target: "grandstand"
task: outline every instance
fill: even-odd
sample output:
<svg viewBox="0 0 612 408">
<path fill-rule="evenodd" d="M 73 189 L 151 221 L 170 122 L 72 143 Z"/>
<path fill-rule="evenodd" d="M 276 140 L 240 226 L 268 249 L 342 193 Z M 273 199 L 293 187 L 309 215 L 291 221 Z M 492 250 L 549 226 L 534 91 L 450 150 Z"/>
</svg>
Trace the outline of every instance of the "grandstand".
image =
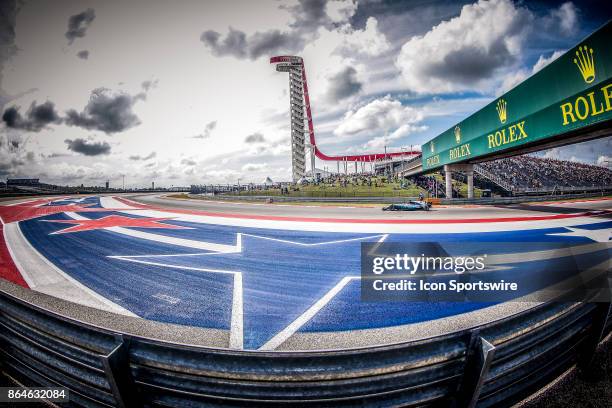
<svg viewBox="0 0 612 408">
<path fill-rule="evenodd" d="M 537 157 L 532 155 L 517 156 L 481 163 L 475 166 L 476 183 L 485 184 L 489 181 L 513 194 L 536 192 L 575 191 L 609 188 L 612 184 L 612 171 L 604 167 L 577 162 Z"/>
</svg>

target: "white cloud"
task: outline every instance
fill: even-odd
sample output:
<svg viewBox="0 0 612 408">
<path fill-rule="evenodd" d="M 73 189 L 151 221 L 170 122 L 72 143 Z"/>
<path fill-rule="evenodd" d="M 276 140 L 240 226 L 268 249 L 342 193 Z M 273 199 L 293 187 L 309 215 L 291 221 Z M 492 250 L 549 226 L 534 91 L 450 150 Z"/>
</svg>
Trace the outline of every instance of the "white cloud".
<svg viewBox="0 0 612 408">
<path fill-rule="evenodd" d="M 242 171 L 245 172 L 254 172 L 263 170 L 267 168 L 269 164 L 265 163 L 248 163 L 242 166 Z"/>
<path fill-rule="evenodd" d="M 229 169 L 225 169 L 221 170 L 213 170 L 207 171 L 204 176 L 205 180 L 221 181 L 235 183 L 238 177 L 240 177 L 240 173 L 237 171 Z"/>
<path fill-rule="evenodd" d="M 543 158 L 559 160 L 561 159 L 561 152 L 559 148 L 551 148 L 553 149 L 546 150 L 542 156 Z"/>
<path fill-rule="evenodd" d="M 355 30 L 348 23 L 338 30 L 338 33 L 342 35 L 341 39 L 341 43 L 338 47 L 338 50 L 344 53 L 351 54 L 355 53 L 370 56 L 376 56 L 388 50 L 390 45 L 384 34 L 379 31 L 377 18 L 369 17 L 366 22 L 366 27 L 362 30 Z"/>
<path fill-rule="evenodd" d="M 548 57 L 541 55 L 530 71 L 526 69 L 519 69 L 514 72 L 506 74 L 496 94 L 500 95 L 508 91 L 516 86 L 532 75 L 539 71 L 545 67 L 565 53 L 564 49 L 555 51 Z"/>
<path fill-rule="evenodd" d="M 347 21 L 349 19 L 355 14 L 358 4 L 357 0 L 351 0 L 349 1 L 328 1 L 325 8 L 326 13 L 330 20 L 335 23 Z"/>
<path fill-rule="evenodd" d="M 489 88 L 493 79 L 502 71 L 508 70 L 519 56 L 532 18 L 531 14 L 526 8 L 517 7 L 509 0 L 481 0 L 476 3 L 464 6 L 459 16 L 440 23 L 424 35 L 414 37 L 404 44 L 396 61 L 397 67 L 401 70 L 405 84 L 412 90 L 422 93 L 451 92 L 466 90 L 485 90 Z"/>
<path fill-rule="evenodd" d="M 545 57 L 541 55 L 536 63 L 533 67 L 532 69 L 532 73 L 535 73 L 539 71 L 545 67 L 565 53 L 565 50 L 558 50 L 553 52 L 549 57 Z"/>
<path fill-rule="evenodd" d="M 376 132 L 386 131 L 399 128 L 403 125 L 412 124 L 419 122 L 423 119 L 423 113 L 416 109 L 408 106 L 403 106 L 400 101 L 393 99 L 388 95 L 382 98 L 376 99 L 364 106 L 356 110 L 350 110 L 344 116 L 340 124 L 333 132 L 336 136 L 346 136 Z"/>
<path fill-rule="evenodd" d="M 596 165 L 607 167 L 612 167 L 612 156 L 604 155 L 600 155 L 597 159 L 596 163 L 598 164 Z"/>
<path fill-rule="evenodd" d="M 421 125 L 405 124 L 400 127 L 390 134 L 373 138 L 362 146 L 366 149 L 375 149 L 379 150 L 389 145 L 393 142 L 402 138 L 410 135 L 417 132 L 421 132 L 426 130 L 429 128 L 425 125 Z M 412 149 L 418 150 L 420 147 L 420 145 L 414 145 Z"/>
<path fill-rule="evenodd" d="M 547 28 L 558 30 L 561 34 L 568 35 L 574 34 L 578 28 L 578 8 L 571 2 L 564 3 L 557 9 L 552 10 L 548 16 L 544 18 L 544 23 Z"/>
</svg>

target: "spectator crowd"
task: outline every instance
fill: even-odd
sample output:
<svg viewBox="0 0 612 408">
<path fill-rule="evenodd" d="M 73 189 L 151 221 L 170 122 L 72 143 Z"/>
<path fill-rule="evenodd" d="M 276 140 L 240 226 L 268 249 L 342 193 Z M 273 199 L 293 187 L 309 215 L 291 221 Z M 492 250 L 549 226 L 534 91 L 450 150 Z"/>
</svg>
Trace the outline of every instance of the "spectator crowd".
<svg viewBox="0 0 612 408">
<path fill-rule="evenodd" d="M 612 170 L 599 166 L 570 161 L 536 157 L 531 155 L 523 155 L 478 164 L 483 168 L 494 174 L 515 189 L 525 189 L 581 187 L 604 187 L 612 185 Z"/>
</svg>

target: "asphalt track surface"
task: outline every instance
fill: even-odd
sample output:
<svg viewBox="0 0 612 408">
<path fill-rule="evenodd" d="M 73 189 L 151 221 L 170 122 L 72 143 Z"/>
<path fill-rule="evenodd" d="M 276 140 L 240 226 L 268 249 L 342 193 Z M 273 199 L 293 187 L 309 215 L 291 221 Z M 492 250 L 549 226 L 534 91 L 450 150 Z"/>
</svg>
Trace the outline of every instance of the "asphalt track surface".
<svg viewBox="0 0 612 408">
<path fill-rule="evenodd" d="M 184 342 L 197 337 L 219 347 L 271 350 L 303 350 L 357 347 L 398 342 L 457 330 L 490 321 L 533 306 L 533 302 L 452 302 L 365 303 L 360 301 L 360 242 L 503 242 L 526 243 L 525 252 L 548 240 L 582 244 L 609 242 L 612 225 L 608 212 L 612 207 L 611 200 L 589 200 L 508 207 L 474 206 L 436 208 L 428 212 L 381 212 L 380 207 L 366 208 L 230 203 L 213 201 L 168 199 L 155 194 L 133 196 L 62 198 L 0 206 L 3 228 L 4 260 L 8 253 L 15 265 L 0 268 L 2 276 L 42 294 L 70 300 L 92 308 L 120 314 L 123 320 L 139 325 L 142 319 L 200 329 L 200 335 L 187 334 Z M 527 276 L 532 265 L 516 261 L 520 254 L 505 254 L 521 265 L 505 275 Z M 594 262 L 601 253 L 586 254 Z"/>
<path fill-rule="evenodd" d="M 345 218 L 350 219 L 424 219 L 438 219 L 516 217 L 536 215 L 540 215 L 544 212 L 553 214 L 566 213 L 575 213 L 584 210 L 598 210 L 612 208 L 611 200 L 592 200 L 588 199 L 563 202 L 550 202 L 545 205 L 541 203 L 501 206 L 481 206 L 477 205 L 455 206 L 435 206 L 428 212 L 415 211 L 411 212 L 383 212 L 380 205 L 362 206 L 353 206 L 349 203 L 343 206 L 327 206 L 314 203 L 305 205 L 283 204 L 247 203 L 231 201 L 220 201 L 193 199 L 177 199 L 158 194 L 143 194 L 126 197 L 141 203 L 156 206 L 189 210 L 198 210 L 223 213 L 234 213 L 238 214 L 301 217 Z"/>
</svg>

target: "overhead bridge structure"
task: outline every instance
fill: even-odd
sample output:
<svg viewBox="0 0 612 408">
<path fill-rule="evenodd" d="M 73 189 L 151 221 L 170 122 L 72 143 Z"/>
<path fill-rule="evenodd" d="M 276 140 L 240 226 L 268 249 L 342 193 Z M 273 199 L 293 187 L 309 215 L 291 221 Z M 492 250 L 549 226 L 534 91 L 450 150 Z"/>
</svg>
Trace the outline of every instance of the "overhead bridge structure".
<svg viewBox="0 0 612 408">
<path fill-rule="evenodd" d="M 445 171 L 447 196 L 451 197 L 453 172 L 466 172 L 469 198 L 473 198 L 473 178 L 474 164 L 478 163 L 586 141 L 612 135 L 612 50 L 609 45 L 612 38 L 612 21 L 607 23 L 549 65 L 494 101 L 423 145 L 421 162 L 411 167 L 406 176 L 441 169 Z"/>
<path fill-rule="evenodd" d="M 315 136 L 305 67 L 303 59 L 298 56 L 275 56 L 270 59 L 270 64 L 276 64 L 276 71 L 289 73 L 290 107 L 292 158 L 292 168 L 293 180 L 297 181 L 306 174 L 306 153 L 305 134 L 308 132 L 311 164 L 311 170 L 315 168 L 315 157 L 325 161 L 333 161 L 342 162 L 346 164 L 350 162 L 370 162 L 402 156 L 412 156 L 420 154 L 420 152 L 408 152 L 374 153 L 354 155 L 342 155 L 331 156 L 323 153 L 317 145 Z M 305 120 L 307 124 L 307 129 L 303 128 Z"/>
</svg>

